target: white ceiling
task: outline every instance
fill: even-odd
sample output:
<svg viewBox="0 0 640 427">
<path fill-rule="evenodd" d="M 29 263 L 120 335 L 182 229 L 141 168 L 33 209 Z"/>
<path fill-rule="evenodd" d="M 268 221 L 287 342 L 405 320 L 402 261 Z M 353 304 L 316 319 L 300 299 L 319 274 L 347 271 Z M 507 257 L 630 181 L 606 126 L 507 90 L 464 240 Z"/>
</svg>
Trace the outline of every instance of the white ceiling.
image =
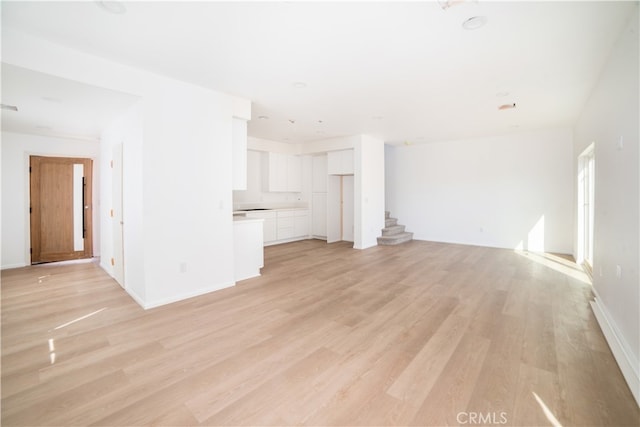
<svg viewBox="0 0 640 427">
<path fill-rule="evenodd" d="M 249 125 L 249 135 L 280 141 L 301 142 L 343 135 L 368 134 L 384 139 L 387 143 L 426 142 L 489 135 L 574 124 L 613 46 L 631 13 L 638 13 L 637 2 L 479 2 L 460 3 L 445 10 L 436 2 L 127 2 L 125 14 L 106 13 L 96 2 L 2 2 L 2 25 L 39 36 L 83 51 L 253 100 L 253 119 Z M 487 16 L 487 25 L 477 30 L 463 30 L 461 23 L 471 16 Z M 516 103 L 516 109 L 498 111 L 498 105 Z M 7 87 L 3 73 L 3 104 Z M 295 82 L 303 82 L 307 87 L 295 88 Z"/>
<path fill-rule="evenodd" d="M 22 68 L 2 63 L 2 104 L 18 107 L 18 111 L 2 110 L 2 130 L 13 132 L 99 141 L 102 130 L 118 116 L 123 110 L 137 101 L 137 97 L 110 90 L 104 89 Z"/>
</svg>

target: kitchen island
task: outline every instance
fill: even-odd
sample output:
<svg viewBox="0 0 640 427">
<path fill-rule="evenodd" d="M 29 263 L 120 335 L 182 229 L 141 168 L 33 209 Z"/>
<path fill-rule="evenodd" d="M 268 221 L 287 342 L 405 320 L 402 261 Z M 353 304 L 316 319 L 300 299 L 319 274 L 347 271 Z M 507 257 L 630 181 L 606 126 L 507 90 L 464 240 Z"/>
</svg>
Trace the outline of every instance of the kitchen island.
<svg viewBox="0 0 640 427">
<path fill-rule="evenodd" d="M 263 224 L 264 220 L 259 218 L 250 218 L 234 215 L 233 221 L 234 227 L 234 260 L 235 282 L 254 277 L 260 276 L 260 270 L 264 265 L 263 232 Z"/>
</svg>

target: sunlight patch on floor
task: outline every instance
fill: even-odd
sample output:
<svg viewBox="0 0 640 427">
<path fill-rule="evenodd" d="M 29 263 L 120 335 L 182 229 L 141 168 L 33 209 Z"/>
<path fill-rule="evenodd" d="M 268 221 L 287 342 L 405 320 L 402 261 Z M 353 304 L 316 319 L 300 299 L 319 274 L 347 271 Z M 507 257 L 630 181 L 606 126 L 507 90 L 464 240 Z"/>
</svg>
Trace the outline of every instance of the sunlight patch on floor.
<svg viewBox="0 0 640 427">
<path fill-rule="evenodd" d="M 540 397 L 534 392 L 532 392 L 533 395 L 536 400 L 540 406 L 545 416 L 554 427 L 562 427 L 562 425 L 557 419 L 552 412 Z"/>
<path fill-rule="evenodd" d="M 540 264 L 587 284 L 591 284 L 591 281 L 587 273 L 579 266 L 575 263 L 559 256 L 547 253 L 539 253 L 517 250 L 514 252 Z"/>
<path fill-rule="evenodd" d="M 65 327 L 80 321 L 95 315 L 107 309 L 107 307 L 102 307 L 104 308 L 95 311 L 86 315 L 80 317 L 66 323 L 59 325 L 52 330 L 56 330 L 61 329 Z"/>
</svg>

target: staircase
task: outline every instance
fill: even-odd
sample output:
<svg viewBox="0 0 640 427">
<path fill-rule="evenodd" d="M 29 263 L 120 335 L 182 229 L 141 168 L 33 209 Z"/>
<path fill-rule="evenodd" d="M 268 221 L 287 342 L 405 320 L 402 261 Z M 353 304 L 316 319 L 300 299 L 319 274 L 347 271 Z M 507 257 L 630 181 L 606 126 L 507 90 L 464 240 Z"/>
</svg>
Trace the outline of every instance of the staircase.
<svg viewBox="0 0 640 427">
<path fill-rule="evenodd" d="M 377 238 L 378 245 L 397 245 L 406 242 L 411 241 L 413 237 L 413 233 L 405 231 L 405 225 L 397 225 L 397 219 L 389 217 L 391 212 L 385 211 L 385 227 L 382 231 L 382 236 Z"/>
</svg>

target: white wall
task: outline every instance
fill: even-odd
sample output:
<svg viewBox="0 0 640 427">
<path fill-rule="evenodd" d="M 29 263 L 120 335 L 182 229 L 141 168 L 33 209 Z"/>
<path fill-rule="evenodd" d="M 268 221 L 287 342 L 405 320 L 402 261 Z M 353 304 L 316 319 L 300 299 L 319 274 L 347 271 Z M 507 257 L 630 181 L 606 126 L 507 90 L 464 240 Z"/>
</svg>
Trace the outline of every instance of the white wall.
<svg viewBox="0 0 640 427">
<path fill-rule="evenodd" d="M 377 245 L 377 237 L 381 235 L 381 230 L 384 226 L 385 196 L 385 150 L 383 141 L 369 136 L 362 136 L 355 148 L 354 156 L 355 160 L 355 202 L 354 207 L 355 225 L 354 248 L 363 249 Z"/>
<path fill-rule="evenodd" d="M 389 145 L 385 145 L 384 150 L 385 189 L 385 210 L 389 211 L 393 214 L 396 210 L 395 183 L 396 173 L 395 169 L 396 161 L 395 159 L 396 147 Z"/>
<path fill-rule="evenodd" d="M 392 153 L 387 152 L 387 159 L 392 162 L 395 173 L 389 190 L 395 197 L 394 216 L 411 231 L 416 239 L 508 248 L 521 248 L 526 250 L 571 253 L 573 221 L 572 134 L 571 129 L 555 129 L 502 136 L 394 147 Z"/>
<path fill-rule="evenodd" d="M 29 251 L 30 245 L 29 192 L 29 156 L 33 155 L 65 157 L 80 157 L 93 159 L 93 249 L 95 257 L 100 255 L 100 223 L 99 219 L 100 203 L 100 191 L 99 144 L 94 141 L 89 141 L 48 137 L 42 136 L 2 132 L 1 149 L 2 173 L 2 211 L 2 238 L 1 269 L 29 266 L 31 260 Z"/>
<path fill-rule="evenodd" d="M 102 133 L 100 146 L 101 156 L 100 164 L 102 172 L 101 188 L 102 200 L 102 208 L 100 214 L 101 227 L 102 233 L 105 237 L 101 242 L 101 267 L 114 277 L 114 272 L 110 262 L 111 257 L 115 258 L 113 233 L 118 230 L 112 222 L 117 219 L 110 216 L 112 206 L 113 186 L 113 170 L 110 166 L 115 145 L 122 144 L 123 184 L 122 194 L 123 244 L 123 251 L 125 255 L 124 272 L 124 287 L 142 306 L 146 302 L 146 286 L 144 270 L 143 203 L 143 144 L 144 140 L 141 114 L 142 106 L 140 102 L 126 111 L 106 129 Z"/>
<path fill-rule="evenodd" d="M 640 254 L 639 250 L 640 222 L 639 198 L 640 186 L 639 134 L 638 121 L 640 116 L 639 81 L 639 23 L 637 7 L 628 26 L 619 39 L 575 127 L 574 166 L 574 176 L 577 176 L 577 157 L 590 143 L 595 142 L 595 220 L 594 227 L 593 286 L 596 293 L 596 303 L 594 309 L 621 368 L 636 398 L 640 403 L 640 384 L 638 371 L 640 358 L 640 278 L 639 274 Z M 616 266 L 621 266 L 621 277 L 616 276 Z M 618 144 L 622 137 L 622 147 Z"/>
<path fill-rule="evenodd" d="M 143 265 L 140 277 L 126 276 L 131 270 L 125 269 L 125 283 L 133 289 L 145 289 L 139 294 L 131 294 L 145 307 L 151 307 L 226 287 L 234 284 L 233 253 L 232 194 L 232 120 L 234 116 L 249 120 L 249 101 L 240 99 L 113 62 L 51 43 L 34 37 L 3 29 L 3 62 L 77 81 L 139 96 L 143 141 L 131 146 L 124 140 L 124 153 L 132 154 L 134 159 L 124 158 L 125 187 L 134 186 L 128 197 L 138 196 L 141 204 L 128 203 L 124 210 L 135 208 L 125 220 L 125 264 Z M 104 185 L 101 191 L 111 193 L 111 189 Z M 126 250 L 132 244 L 137 250 Z M 131 283 L 138 279 L 144 283 Z M 113 236 L 101 236 L 109 240 Z"/>
</svg>

